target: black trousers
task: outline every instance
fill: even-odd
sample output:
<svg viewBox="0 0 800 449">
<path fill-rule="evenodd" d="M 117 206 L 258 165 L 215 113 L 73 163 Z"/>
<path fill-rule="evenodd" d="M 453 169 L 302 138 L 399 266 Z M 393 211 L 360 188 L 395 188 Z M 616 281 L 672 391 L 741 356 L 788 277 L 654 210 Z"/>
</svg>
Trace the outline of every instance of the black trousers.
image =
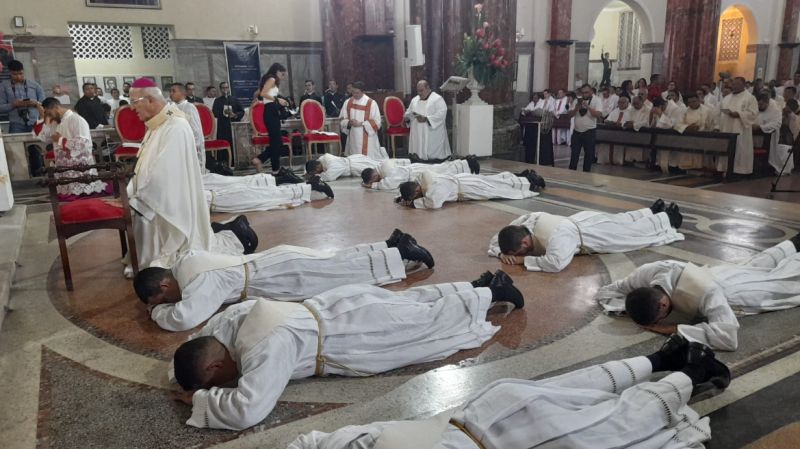
<svg viewBox="0 0 800 449">
<path fill-rule="evenodd" d="M 596 130 L 592 129 L 584 132 L 573 131 L 571 139 L 571 156 L 569 165 L 569 169 L 576 171 L 582 148 L 584 153 L 583 167 L 583 171 L 587 172 L 591 171 L 592 164 L 595 156 L 595 150 Z"/>
<path fill-rule="evenodd" d="M 280 158 L 283 152 L 283 146 L 281 128 L 281 122 L 279 112 L 279 107 L 276 102 L 272 102 L 265 105 L 263 116 L 270 140 L 270 146 L 260 153 L 258 157 L 261 162 L 265 162 L 269 158 L 272 171 L 275 172 L 280 168 Z"/>
</svg>

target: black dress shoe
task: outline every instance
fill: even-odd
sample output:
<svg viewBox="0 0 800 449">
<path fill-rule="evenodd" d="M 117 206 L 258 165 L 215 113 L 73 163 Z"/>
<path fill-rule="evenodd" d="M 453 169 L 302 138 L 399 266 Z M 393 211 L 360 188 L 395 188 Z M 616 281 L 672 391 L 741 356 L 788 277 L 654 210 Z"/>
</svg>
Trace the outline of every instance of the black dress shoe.
<svg viewBox="0 0 800 449">
<path fill-rule="evenodd" d="M 650 207 L 650 211 L 651 210 L 653 214 L 657 214 L 661 212 L 664 212 L 666 208 L 666 205 L 663 199 L 658 198 Z"/>
<path fill-rule="evenodd" d="M 392 233 L 388 239 L 386 241 L 387 247 L 392 248 L 397 247 L 397 245 L 400 239 L 404 234 L 402 231 L 396 228 Z"/>
<path fill-rule="evenodd" d="M 710 348 L 700 343 L 692 342 L 688 344 L 687 355 L 687 361 L 686 365 L 682 371 L 690 377 L 694 386 L 692 394 L 693 397 L 711 390 L 720 390 L 726 388 L 730 384 L 731 378 L 730 371 L 726 365 L 715 358 L 714 352 Z"/>
<path fill-rule="evenodd" d="M 480 164 L 476 156 L 472 155 L 469 155 L 465 158 L 467 162 L 471 172 L 474 174 L 479 174 L 480 172 Z"/>
<path fill-rule="evenodd" d="M 398 240 L 397 248 L 403 260 L 420 262 L 424 263 L 429 269 L 434 267 L 434 259 L 428 250 L 412 242 L 410 235 L 405 234 Z"/>
<path fill-rule="evenodd" d="M 277 184 L 279 185 L 284 184 L 293 184 L 304 183 L 303 179 L 292 171 L 284 167 L 280 167 L 278 171 L 274 176 Z"/>
<path fill-rule="evenodd" d="M 665 211 L 669 218 L 670 224 L 673 228 L 678 229 L 681 227 L 683 221 L 683 217 L 679 210 L 679 208 L 676 203 L 671 203 L 666 209 Z"/>
<path fill-rule="evenodd" d="M 678 371 L 684 368 L 687 362 L 687 353 L 689 342 L 685 338 L 678 334 L 672 334 L 662 346 L 657 353 L 662 363 L 661 370 L 668 371 Z"/>
<path fill-rule="evenodd" d="M 252 254 L 256 249 L 258 245 L 258 237 L 254 230 L 250 226 L 246 216 L 240 215 L 226 225 L 229 225 L 228 229 L 234 233 L 244 248 L 243 254 Z"/>
<path fill-rule="evenodd" d="M 330 186 L 326 183 L 321 181 L 319 176 L 313 176 L 308 182 L 311 186 L 312 190 L 315 191 L 320 192 L 324 194 L 329 198 L 334 198 L 334 194 Z"/>
<path fill-rule="evenodd" d="M 539 175 L 533 170 L 529 170 L 526 176 L 525 176 L 528 180 L 530 184 L 530 191 L 538 191 L 545 188 L 546 184 L 544 178 Z"/>
<path fill-rule="evenodd" d="M 790 241 L 794 244 L 796 251 L 800 252 L 800 233 L 799 233 L 790 239 Z"/>
<path fill-rule="evenodd" d="M 512 302 L 517 310 L 524 307 L 524 299 L 522 293 L 513 285 L 513 281 L 503 270 L 497 270 L 494 274 L 489 286 L 489 287 L 492 292 L 492 302 L 503 301 Z"/>
<path fill-rule="evenodd" d="M 410 153 L 408 159 L 413 163 L 418 163 L 422 162 L 422 161 L 418 155 L 414 153 Z"/>
<path fill-rule="evenodd" d="M 483 287 L 489 287 L 494 277 L 494 275 L 490 271 L 486 271 L 480 275 L 475 281 L 471 281 L 471 285 L 476 288 Z"/>
</svg>

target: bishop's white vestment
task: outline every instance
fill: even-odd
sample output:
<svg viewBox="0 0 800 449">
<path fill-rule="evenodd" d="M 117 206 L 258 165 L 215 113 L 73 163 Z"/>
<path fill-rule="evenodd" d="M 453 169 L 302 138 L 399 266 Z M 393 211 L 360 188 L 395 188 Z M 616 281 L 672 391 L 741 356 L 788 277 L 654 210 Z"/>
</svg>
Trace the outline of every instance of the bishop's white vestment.
<svg viewBox="0 0 800 449">
<path fill-rule="evenodd" d="M 413 98 L 404 116 L 410 121 L 409 152 L 418 155 L 422 160 L 435 159 L 444 159 L 451 155 L 451 150 L 446 127 L 447 105 L 444 99 L 435 92 L 431 92 L 426 100 L 422 100 L 419 95 Z M 419 122 L 416 116 L 422 116 L 426 118 L 426 122 Z"/>
</svg>

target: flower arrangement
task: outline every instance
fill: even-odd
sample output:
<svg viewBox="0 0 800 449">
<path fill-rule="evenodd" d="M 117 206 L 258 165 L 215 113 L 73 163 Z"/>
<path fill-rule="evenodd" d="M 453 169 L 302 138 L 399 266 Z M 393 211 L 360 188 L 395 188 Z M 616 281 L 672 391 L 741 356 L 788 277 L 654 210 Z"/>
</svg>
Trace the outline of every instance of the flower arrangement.
<svg viewBox="0 0 800 449">
<path fill-rule="evenodd" d="M 503 76 L 505 70 L 510 64 L 501 39 L 496 38 L 492 27 L 489 22 L 485 20 L 482 4 L 475 4 L 475 20 L 472 35 L 465 33 L 462 53 L 457 56 L 455 68 L 459 75 L 472 77 L 481 84 L 488 86 L 497 83 Z"/>
</svg>

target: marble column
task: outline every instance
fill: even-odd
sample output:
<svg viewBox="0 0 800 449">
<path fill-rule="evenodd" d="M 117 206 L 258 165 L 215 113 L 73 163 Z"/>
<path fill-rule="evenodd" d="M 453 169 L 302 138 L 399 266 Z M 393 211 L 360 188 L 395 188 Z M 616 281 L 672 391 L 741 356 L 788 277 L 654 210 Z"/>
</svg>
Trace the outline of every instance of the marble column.
<svg viewBox="0 0 800 449">
<path fill-rule="evenodd" d="M 570 46 L 573 42 L 570 40 L 571 32 L 572 0 L 551 0 L 550 31 L 550 40 L 546 41 L 550 44 L 549 73 L 549 86 L 553 89 L 569 89 L 572 85 L 569 75 Z"/>
<path fill-rule="evenodd" d="M 776 77 L 779 81 L 792 78 L 793 61 L 797 60 L 797 50 L 800 45 L 797 41 L 796 31 L 798 28 L 798 21 L 800 21 L 800 0 L 786 0 L 781 36 L 780 49 Z"/>
<path fill-rule="evenodd" d="M 450 76 L 455 74 L 454 69 L 455 56 L 462 51 L 464 33 L 471 32 L 473 17 L 472 0 L 410 0 L 410 15 L 411 23 L 422 25 L 422 37 L 426 62 L 423 66 L 412 69 L 411 86 L 411 92 L 415 92 L 416 82 L 421 79 L 427 79 L 432 86 L 438 87 Z"/>
<path fill-rule="evenodd" d="M 512 63 L 508 68 L 504 80 L 482 92 L 481 97 L 488 102 L 496 105 L 513 102 L 513 81 L 515 68 L 514 64 L 516 52 L 516 8 L 517 0 L 491 0 L 483 3 L 489 21 L 494 29 L 496 37 L 501 40 L 506 51 L 505 58 Z"/>
<path fill-rule="evenodd" d="M 716 46 L 719 24 L 721 0 L 668 0 L 666 18 L 662 78 L 665 83 L 673 79 L 681 89 L 692 89 L 700 84 L 707 83 L 715 79 L 714 69 L 716 56 Z"/>
</svg>

